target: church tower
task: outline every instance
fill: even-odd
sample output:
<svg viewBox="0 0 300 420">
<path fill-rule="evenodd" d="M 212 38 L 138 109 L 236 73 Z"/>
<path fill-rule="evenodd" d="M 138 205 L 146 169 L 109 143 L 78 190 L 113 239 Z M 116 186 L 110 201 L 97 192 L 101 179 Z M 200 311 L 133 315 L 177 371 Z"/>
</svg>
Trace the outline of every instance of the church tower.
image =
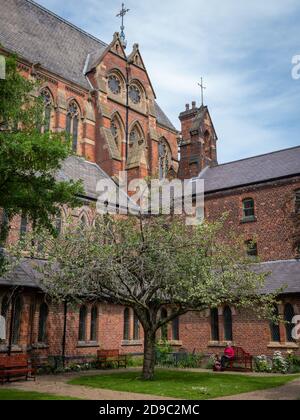
<svg viewBox="0 0 300 420">
<path fill-rule="evenodd" d="M 186 106 L 186 110 L 180 114 L 179 118 L 181 122 L 181 131 L 182 137 L 179 144 L 180 152 L 179 179 L 189 179 L 198 176 L 203 169 L 208 166 L 215 166 L 218 164 L 217 159 L 217 140 L 218 140 L 208 108 L 209 107 L 202 105 L 199 109 L 196 105 L 196 102 L 192 102 L 192 108 L 188 103 Z"/>
</svg>

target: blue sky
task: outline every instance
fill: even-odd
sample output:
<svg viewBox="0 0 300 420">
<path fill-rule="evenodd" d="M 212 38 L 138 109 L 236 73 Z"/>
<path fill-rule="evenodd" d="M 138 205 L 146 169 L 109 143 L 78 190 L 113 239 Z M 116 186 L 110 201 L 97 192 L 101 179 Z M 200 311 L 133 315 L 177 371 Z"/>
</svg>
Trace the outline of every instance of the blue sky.
<svg viewBox="0 0 300 420">
<path fill-rule="evenodd" d="M 179 130 L 178 114 L 193 100 L 200 102 L 200 92 L 197 83 L 203 75 L 206 85 L 205 102 L 209 107 L 219 139 L 218 152 L 220 163 L 290 147 L 300 144 L 300 81 L 292 78 L 292 57 L 300 54 L 300 0 L 184 0 L 127 0 L 126 6 L 131 9 L 126 19 L 126 32 L 129 53 L 133 43 L 138 42 L 157 95 L 158 102 Z M 41 4 L 107 43 L 111 41 L 113 33 L 119 29 L 120 24 L 116 15 L 121 6 L 121 0 L 36 0 Z"/>
</svg>

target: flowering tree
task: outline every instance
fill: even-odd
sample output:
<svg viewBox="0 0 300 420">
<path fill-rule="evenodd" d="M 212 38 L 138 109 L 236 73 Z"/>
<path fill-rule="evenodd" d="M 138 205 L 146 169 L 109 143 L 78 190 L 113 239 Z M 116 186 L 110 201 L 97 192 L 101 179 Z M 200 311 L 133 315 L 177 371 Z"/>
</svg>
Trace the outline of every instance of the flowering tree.
<svg viewBox="0 0 300 420">
<path fill-rule="evenodd" d="M 59 238 L 41 238 L 48 260 L 42 267 L 42 283 L 47 293 L 56 301 L 71 300 L 78 303 L 90 300 L 98 300 L 122 305 L 133 308 L 144 330 L 144 357 L 143 376 L 145 380 L 152 379 L 154 374 L 156 333 L 159 329 L 176 318 L 191 311 L 201 311 L 217 307 L 225 303 L 244 308 L 259 309 L 259 314 L 267 313 L 268 309 L 274 304 L 274 296 L 264 296 L 259 292 L 263 286 L 266 274 L 258 274 L 249 269 L 249 262 L 244 258 L 245 252 L 239 240 L 233 240 L 227 245 L 218 240 L 219 233 L 222 228 L 222 222 L 211 224 L 206 223 L 196 227 L 187 227 L 181 220 L 164 217 L 140 218 L 112 218 L 105 216 L 97 219 L 93 227 L 86 228 L 69 226 Z M 166 318 L 161 320 L 161 309 L 166 306 L 170 309 Z M 33 242 L 29 237 L 28 243 L 32 246 Z M 36 252 L 38 246 L 36 241 L 36 249 L 31 252 Z"/>
</svg>

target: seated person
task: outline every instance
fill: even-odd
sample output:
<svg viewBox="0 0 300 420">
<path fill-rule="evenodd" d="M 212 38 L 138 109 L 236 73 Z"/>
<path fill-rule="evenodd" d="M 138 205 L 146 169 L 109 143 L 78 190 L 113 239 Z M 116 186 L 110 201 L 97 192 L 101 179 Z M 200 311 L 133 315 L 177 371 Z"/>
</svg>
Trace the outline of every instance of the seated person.
<svg viewBox="0 0 300 420">
<path fill-rule="evenodd" d="M 224 354 L 221 359 L 221 364 L 223 369 L 226 368 L 226 367 L 228 363 L 229 362 L 234 359 L 235 355 L 235 353 L 233 348 L 229 342 L 226 346 L 224 353 Z"/>
</svg>

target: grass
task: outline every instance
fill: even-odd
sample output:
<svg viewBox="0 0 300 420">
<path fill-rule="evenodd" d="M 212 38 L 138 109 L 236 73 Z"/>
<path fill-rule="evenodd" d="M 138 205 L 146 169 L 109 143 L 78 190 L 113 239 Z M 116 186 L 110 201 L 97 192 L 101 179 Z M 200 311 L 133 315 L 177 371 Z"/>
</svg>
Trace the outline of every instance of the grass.
<svg viewBox="0 0 300 420">
<path fill-rule="evenodd" d="M 157 370 L 153 381 L 145 381 L 141 380 L 139 372 L 116 373 L 104 375 L 77 378 L 69 382 L 70 384 L 87 386 L 95 388 L 154 395 L 158 396 L 192 400 L 201 400 L 239 394 L 254 391 L 278 387 L 298 378 L 295 376 L 267 376 L 269 377 L 223 374 L 201 373 L 165 370 Z"/>
<path fill-rule="evenodd" d="M 75 398 L 67 397 L 63 397 L 54 395 L 35 392 L 31 392 L 23 391 L 12 389 L 6 389 L 0 388 L 0 400 L 75 400 Z"/>
</svg>

